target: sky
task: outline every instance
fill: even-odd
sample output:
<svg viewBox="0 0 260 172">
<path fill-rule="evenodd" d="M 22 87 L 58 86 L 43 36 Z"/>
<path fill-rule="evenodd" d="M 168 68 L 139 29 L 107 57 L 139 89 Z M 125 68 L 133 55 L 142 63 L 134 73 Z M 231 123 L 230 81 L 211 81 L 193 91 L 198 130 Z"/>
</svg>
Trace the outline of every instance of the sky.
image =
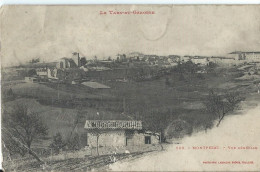
<svg viewBox="0 0 260 172">
<path fill-rule="evenodd" d="M 185 55 L 225 55 L 230 52 L 239 50 L 246 51 L 260 51 L 260 5 L 249 5 L 239 6 L 221 5 L 217 6 L 201 5 L 190 6 L 176 5 L 116 5 L 54 6 L 16 6 L 12 6 L 3 6 L 1 9 L 1 62 L 2 66 L 14 65 L 28 61 L 33 58 L 38 57 L 45 61 L 53 61 L 63 57 L 71 57 L 73 52 L 79 52 L 82 57 L 92 58 L 96 55 L 100 59 L 106 58 L 110 56 L 114 57 L 118 53 L 140 52 L 146 54 L 168 55 L 172 54 Z M 110 10 L 117 11 L 155 11 L 154 15 L 100 15 L 100 11 L 107 12 Z"/>
</svg>

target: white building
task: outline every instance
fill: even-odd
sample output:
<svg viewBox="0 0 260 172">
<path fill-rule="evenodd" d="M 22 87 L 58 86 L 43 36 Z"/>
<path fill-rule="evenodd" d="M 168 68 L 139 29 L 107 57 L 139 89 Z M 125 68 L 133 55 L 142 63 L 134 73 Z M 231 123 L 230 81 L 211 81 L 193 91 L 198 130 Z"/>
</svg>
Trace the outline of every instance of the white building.
<svg viewBox="0 0 260 172">
<path fill-rule="evenodd" d="M 209 60 L 208 57 L 198 56 L 194 56 L 191 60 L 194 64 L 203 65 L 208 65 L 209 64 Z"/>
<path fill-rule="evenodd" d="M 185 62 L 189 61 L 192 57 L 193 56 L 181 56 L 180 58 L 180 62 Z"/>
<path fill-rule="evenodd" d="M 217 56 L 219 57 L 212 57 L 208 60 L 211 62 L 222 66 L 228 66 L 237 65 L 239 63 L 237 59 L 236 61 L 236 58 L 232 57 L 221 57 Z"/>
<path fill-rule="evenodd" d="M 144 54 L 137 52 L 132 52 L 128 54 L 127 57 L 128 58 L 135 59 L 136 61 L 139 57 L 139 61 L 140 60 L 144 58 Z"/>
<path fill-rule="evenodd" d="M 56 62 L 56 67 L 59 69 L 71 68 L 75 68 L 78 67 L 78 66 L 75 61 L 71 58 L 68 58 L 64 57 L 60 59 Z"/>
<path fill-rule="evenodd" d="M 228 54 L 228 57 L 232 57 L 236 59 L 237 61 L 246 62 L 260 62 L 260 52 L 250 52 L 234 51 L 236 52 L 232 52 Z"/>
<path fill-rule="evenodd" d="M 114 147 L 121 146 L 131 146 L 138 145 L 153 144 L 157 144 L 161 141 L 159 135 L 154 134 L 151 132 L 144 132 L 142 129 L 142 122 L 140 121 L 115 120 L 87 120 L 85 124 L 85 128 L 87 132 L 87 144 L 91 147 L 96 147 L 97 145 L 97 140 L 99 146 L 104 146 L 102 147 L 110 146 Z"/>
</svg>

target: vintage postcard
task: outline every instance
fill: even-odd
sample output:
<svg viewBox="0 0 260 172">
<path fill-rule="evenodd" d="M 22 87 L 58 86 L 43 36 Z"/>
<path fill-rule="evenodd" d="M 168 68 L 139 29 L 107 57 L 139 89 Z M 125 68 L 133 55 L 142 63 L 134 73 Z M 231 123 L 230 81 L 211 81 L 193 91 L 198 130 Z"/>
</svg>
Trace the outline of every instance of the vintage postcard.
<svg viewBox="0 0 260 172">
<path fill-rule="evenodd" d="M 47 5 L 6 5 L 1 7 L 1 119 L 3 170 L 7 171 L 260 171 L 260 5 Z"/>
</svg>

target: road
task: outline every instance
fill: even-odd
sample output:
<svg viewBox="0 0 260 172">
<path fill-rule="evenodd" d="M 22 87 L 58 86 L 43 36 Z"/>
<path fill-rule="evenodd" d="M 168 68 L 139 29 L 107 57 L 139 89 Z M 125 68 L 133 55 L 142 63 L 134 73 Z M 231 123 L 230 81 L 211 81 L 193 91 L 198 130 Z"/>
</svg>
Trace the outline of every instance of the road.
<svg viewBox="0 0 260 172">
<path fill-rule="evenodd" d="M 183 139 L 181 144 L 173 144 L 165 151 L 152 153 L 137 159 L 133 159 L 129 161 L 116 162 L 110 166 L 110 170 L 114 171 L 214 171 L 218 170 L 227 171 L 260 171 L 260 94 L 252 94 L 249 99 L 246 100 L 243 105 L 243 110 L 241 110 L 235 115 L 226 116 L 218 128 L 217 126 L 206 133 L 203 131 L 195 134 L 190 137 L 187 137 Z M 219 149 L 203 149 L 203 146 L 212 146 Z M 193 147 L 202 147 L 202 149 L 193 149 Z M 176 149 L 177 146 L 183 148 L 185 149 Z M 241 148 L 247 148 L 249 149 L 238 149 Z"/>
</svg>

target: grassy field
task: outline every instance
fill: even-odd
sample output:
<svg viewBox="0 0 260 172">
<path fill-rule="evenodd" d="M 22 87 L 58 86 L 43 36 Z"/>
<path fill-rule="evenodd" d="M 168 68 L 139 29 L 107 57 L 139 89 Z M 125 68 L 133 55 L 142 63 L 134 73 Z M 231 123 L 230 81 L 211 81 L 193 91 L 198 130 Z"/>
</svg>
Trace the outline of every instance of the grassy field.
<svg viewBox="0 0 260 172">
<path fill-rule="evenodd" d="M 146 117 L 152 113 L 162 116 L 166 115 L 169 120 L 182 119 L 186 121 L 193 127 L 195 131 L 200 129 L 205 121 L 208 120 L 208 116 L 203 109 L 203 102 L 208 94 L 209 90 L 213 88 L 219 92 L 223 92 L 231 89 L 235 90 L 244 88 L 246 86 L 241 86 L 242 82 L 238 82 L 234 79 L 239 77 L 239 71 L 232 69 L 218 68 L 216 74 L 209 73 L 202 74 L 204 78 L 200 78 L 197 74 L 184 73 L 182 80 L 179 73 L 173 72 L 158 79 L 149 81 L 137 82 L 129 80 L 128 82 L 119 82 L 111 80 L 96 80 L 111 87 L 111 89 L 101 90 L 88 88 L 82 85 L 45 83 L 41 84 L 37 83 L 24 83 L 15 81 L 12 85 L 10 80 L 1 90 L 7 90 L 12 89 L 16 97 L 14 101 L 3 102 L 4 108 L 9 112 L 16 103 L 26 103 L 34 111 L 40 113 L 49 129 L 49 139 L 59 131 L 65 136 L 71 132 L 76 114 L 81 113 L 85 114 L 85 119 L 134 119 L 143 120 L 146 127 Z M 83 124 L 78 127 L 78 131 L 84 134 Z M 168 78 L 169 83 L 166 85 L 166 78 Z M 125 115 L 121 114 L 125 111 Z"/>
<path fill-rule="evenodd" d="M 63 88 L 63 84 L 58 84 L 54 87 L 48 86 L 47 83 L 33 83 L 19 82 L 15 81 L 12 83 L 8 83 L 3 89 L 3 91 L 7 90 L 11 87 L 15 95 L 22 97 L 26 97 L 40 99 L 48 98 L 49 99 L 66 99 L 85 98 L 97 98 L 99 97 L 92 94 L 85 88 L 79 87 L 72 85 L 70 90 L 64 90 Z M 78 92 L 76 91 L 72 91 L 74 90 L 78 90 Z M 81 88 L 81 90 L 78 89 Z"/>
<path fill-rule="evenodd" d="M 102 119 L 106 120 L 113 119 L 133 119 L 142 120 L 144 129 L 149 129 L 149 120 L 159 120 L 154 122 L 159 123 L 160 119 L 166 119 L 165 128 L 172 122 L 176 120 L 184 120 L 192 128 L 192 132 L 197 132 L 205 129 L 205 124 L 210 120 L 211 114 L 206 113 L 203 102 L 208 94 L 210 89 L 214 89 L 216 92 L 221 93 L 228 91 L 237 91 L 246 95 L 252 92 L 257 92 L 257 87 L 254 79 L 248 79 L 242 80 L 243 76 L 240 71 L 235 68 L 217 68 L 214 73 L 205 73 L 201 74 L 193 73 L 184 73 L 182 77 L 176 71 L 153 80 L 138 82 L 131 80 L 124 82 L 120 82 L 103 77 L 97 77 L 95 81 L 102 83 L 111 87 L 110 89 L 101 90 L 97 89 L 91 89 L 79 84 L 74 85 L 70 84 L 40 83 L 26 83 L 21 80 L 11 80 L 5 81 L 2 85 L 2 91 L 6 92 L 11 88 L 14 94 L 15 99 L 9 99 L 2 104 L 2 112 L 10 112 L 18 104 L 28 104 L 29 110 L 39 113 L 48 128 L 48 136 L 42 140 L 33 141 L 32 148 L 47 149 L 51 142 L 54 135 L 59 132 L 65 139 L 69 137 L 71 132 L 81 135 L 87 134 L 83 127 L 86 119 Z M 56 161 L 53 167 L 58 170 L 63 165 L 70 168 L 70 161 L 77 161 L 77 158 Z M 73 131 L 75 118 L 78 114 L 83 114 L 84 118 Z M 86 143 L 85 137 L 81 137 L 80 143 L 83 148 Z M 29 161 L 32 164 L 27 164 L 29 169 L 37 163 Z M 150 119 L 154 115 L 159 118 Z M 85 157 L 79 160 L 85 162 Z M 112 70 L 108 75 L 113 75 Z M 244 105 L 247 103 L 243 102 L 240 104 Z M 27 165 L 22 167 L 27 169 Z"/>
</svg>

